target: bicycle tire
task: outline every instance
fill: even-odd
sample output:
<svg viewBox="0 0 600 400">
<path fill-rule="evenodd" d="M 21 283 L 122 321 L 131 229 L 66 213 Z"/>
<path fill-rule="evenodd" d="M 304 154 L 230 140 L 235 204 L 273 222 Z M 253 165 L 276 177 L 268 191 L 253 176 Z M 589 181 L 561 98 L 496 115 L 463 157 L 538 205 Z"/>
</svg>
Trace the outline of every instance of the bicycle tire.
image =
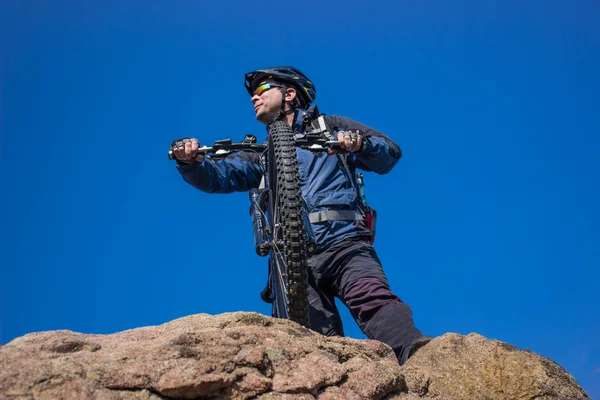
<svg viewBox="0 0 600 400">
<path fill-rule="evenodd" d="M 271 267 L 272 283 L 274 287 L 273 316 L 287 318 L 309 328 L 309 318 L 307 292 L 308 283 L 306 229 L 303 217 L 303 202 L 299 176 L 298 163 L 292 128 L 284 121 L 276 121 L 268 125 L 269 141 L 270 184 L 272 196 L 269 201 L 269 225 L 271 229 L 273 247 L 270 261 Z"/>
</svg>

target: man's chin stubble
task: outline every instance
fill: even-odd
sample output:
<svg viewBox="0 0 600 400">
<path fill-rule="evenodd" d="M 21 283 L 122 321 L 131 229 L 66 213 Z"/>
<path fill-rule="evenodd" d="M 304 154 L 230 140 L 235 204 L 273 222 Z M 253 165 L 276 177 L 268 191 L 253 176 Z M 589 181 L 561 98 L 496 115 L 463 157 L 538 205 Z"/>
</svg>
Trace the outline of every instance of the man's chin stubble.
<svg viewBox="0 0 600 400">
<path fill-rule="evenodd" d="M 256 116 L 256 120 L 265 124 L 266 124 L 270 121 L 272 121 L 275 117 L 276 116 L 271 116 L 273 117 L 269 119 L 269 115 L 267 113 L 263 112 L 259 112 Z"/>
</svg>

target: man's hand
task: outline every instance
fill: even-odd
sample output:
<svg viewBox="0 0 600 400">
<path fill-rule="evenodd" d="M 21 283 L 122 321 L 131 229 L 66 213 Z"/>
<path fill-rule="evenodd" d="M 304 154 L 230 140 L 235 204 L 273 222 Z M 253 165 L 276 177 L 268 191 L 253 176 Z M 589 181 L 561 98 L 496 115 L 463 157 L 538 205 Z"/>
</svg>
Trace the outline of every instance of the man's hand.
<svg viewBox="0 0 600 400">
<path fill-rule="evenodd" d="M 363 139 L 362 133 L 357 130 L 352 130 L 350 131 L 340 131 L 337 135 L 337 139 L 340 145 L 340 150 L 342 150 L 353 153 L 358 151 L 362 149 Z M 335 149 L 330 149 L 328 152 L 329 155 L 334 154 L 337 152 Z"/>
<path fill-rule="evenodd" d="M 196 162 L 202 162 L 204 159 L 204 155 L 198 153 L 198 149 L 200 145 L 198 140 L 194 138 L 182 138 L 184 139 L 179 139 L 172 142 L 171 147 L 173 154 L 177 160 L 187 164 L 193 164 Z"/>
</svg>

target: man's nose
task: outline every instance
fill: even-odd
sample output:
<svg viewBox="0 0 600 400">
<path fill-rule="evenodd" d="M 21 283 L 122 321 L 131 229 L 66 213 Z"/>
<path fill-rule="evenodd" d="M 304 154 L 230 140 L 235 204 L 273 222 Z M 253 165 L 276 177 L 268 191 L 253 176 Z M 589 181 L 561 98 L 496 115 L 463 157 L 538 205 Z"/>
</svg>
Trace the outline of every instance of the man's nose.
<svg viewBox="0 0 600 400">
<path fill-rule="evenodd" d="M 255 94 L 255 96 L 254 94 L 251 98 L 251 100 L 253 104 L 260 99 L 260 96 L 259 96 Z"/>
</svg>

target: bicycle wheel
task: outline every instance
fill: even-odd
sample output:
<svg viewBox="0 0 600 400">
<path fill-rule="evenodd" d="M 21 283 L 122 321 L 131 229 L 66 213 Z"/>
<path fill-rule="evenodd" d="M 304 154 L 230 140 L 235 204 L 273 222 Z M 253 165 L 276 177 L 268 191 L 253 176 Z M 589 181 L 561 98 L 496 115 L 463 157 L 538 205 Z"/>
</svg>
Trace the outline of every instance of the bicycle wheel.
<svg viewBox="0 0 600 400">
<path fill-rule="evenodd" d="M 292 130 L 286 122 L 277 121 L 270 124 L 267 128 L 269 135 L 268 164 L 271 193 L 269 201 L 269 223 L 273 243 L 270 260 L 270 267 L 271 283 L 273 290 L 273 316 L 292 320 L 304 326 L 309 327 L 307 291 L 307 254 L 306 231 L 303 216 L 303 203 L 300 185 L 296 152 Z"/>
</svg>

